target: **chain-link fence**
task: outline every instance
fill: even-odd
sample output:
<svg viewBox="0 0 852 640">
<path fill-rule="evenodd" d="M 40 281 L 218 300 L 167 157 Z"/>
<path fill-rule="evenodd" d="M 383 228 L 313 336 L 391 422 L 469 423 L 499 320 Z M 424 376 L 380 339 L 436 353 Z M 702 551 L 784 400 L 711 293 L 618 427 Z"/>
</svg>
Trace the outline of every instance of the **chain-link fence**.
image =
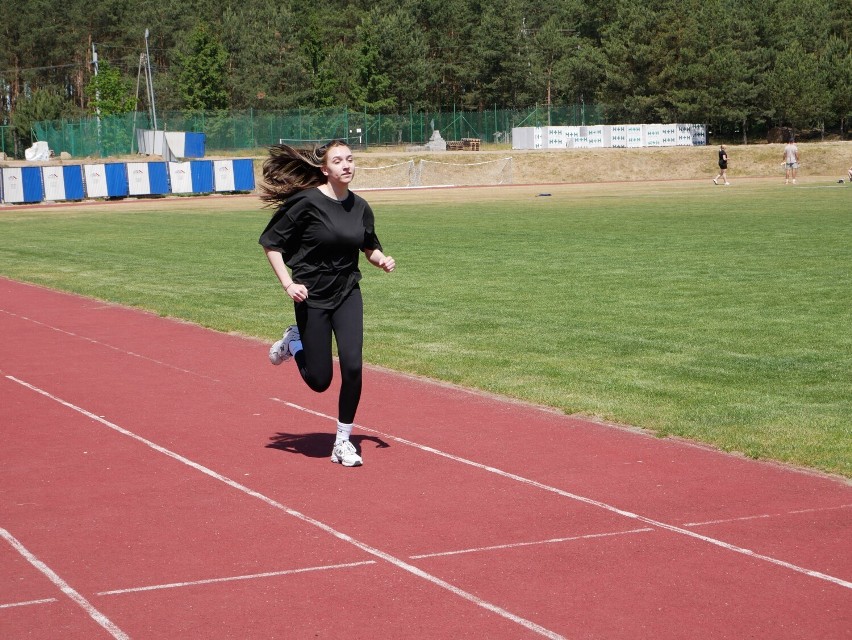
<svg viewBox="0 0 852 640">
<path fill-rule="evenodd" d="M 137 150 L 134 132 L 134 128 L 148 128 L 148 115 L 131 113 L 122 115 L 103 117 L 93 117 L 73 120 L 69 119 L 35 122 L 32 128 L 33 139 L 47 142 L 51 150 L 57 155 L 64 151 L 75 157 L 104 157 L 131 154 Z"/>
<path fill-rule="evenodd" d="M 342 108 L 316 109 L 299 109 L 286 111 L 188 112 L 166 112 L 158 115 L 157 123 L 160 130 L 205 133 L 207 153 L 251 152 L 284 141 L 293 144 L 342 139 L 360 147 L 424 145 L 437 129 L 446 141 L 457 141 L 467 138 L 479 139 L 484 144 L 510 144 L 512 127 L 589 125 L 604 124 L 602 109 L 596 105 L 577 104 L 550 108 L 539 106 L 521 110 L 497 109 L 474 111 L 414 111 L 398 114 L 379 114 Z M 65 151 L 75 157 L 102 157 L 131 154 L 137 151 L 133 130 L 137 128 L 153 129 L 147 113 L 131 113 L 119 116 L 38 122 L 33 125 L 33 139 L 47 142 L 55 154 Z"/>
</svg>

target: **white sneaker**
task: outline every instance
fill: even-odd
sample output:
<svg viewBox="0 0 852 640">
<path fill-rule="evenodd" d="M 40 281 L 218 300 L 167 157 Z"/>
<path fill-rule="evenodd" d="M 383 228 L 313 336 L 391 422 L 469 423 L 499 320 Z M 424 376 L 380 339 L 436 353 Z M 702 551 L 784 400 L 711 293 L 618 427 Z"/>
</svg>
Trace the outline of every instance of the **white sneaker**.
<svg viewBox="0 0 852 640">
<path fill-rule="evenodd" d="M 285 331 L 281 340 L 277 341 L 270 347 L 269 354 L 269 359 L 272 364 L 277 366 L 283 362 L 289 360 L 292 356 L 289 346 L 292 341 L 301 339 L 297 325 L 291 325 Z"/>
<path fill-rule="evenodd" d="M 715 177 L 713 180 L 714 185 L 718 185 L 717 179 Z"/>
<path fill-rule="evenodd" d="M 725 186 L 729 186 L 732 184 L 729 182 L 725 182 L 724 184 Z"/>
<path fill-rule="evenodd" d="M 363 462 L 361 457 L 358 455 L 354 446 L 349 440 L 338 442 L 335 444 L 331 455 L 331 462 L 341 464 L 345 467 L 361 466 Z"/>
</svg>

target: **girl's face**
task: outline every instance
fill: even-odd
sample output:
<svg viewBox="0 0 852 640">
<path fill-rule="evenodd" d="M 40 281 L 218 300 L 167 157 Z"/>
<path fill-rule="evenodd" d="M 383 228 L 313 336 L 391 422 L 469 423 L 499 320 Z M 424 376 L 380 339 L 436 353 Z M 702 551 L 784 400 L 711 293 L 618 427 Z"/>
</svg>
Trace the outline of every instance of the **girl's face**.
<svg viewBox="0 0 852 640">
<path fill-rule="evenodd" d="M 354 176 L 355 164 L 351 149 L 344 145 L 338 145 L 328 149 L 324 157 L 322 172 L 327 178 L 329 183 L 340 185 L 348 185 Z"/>
</svg>

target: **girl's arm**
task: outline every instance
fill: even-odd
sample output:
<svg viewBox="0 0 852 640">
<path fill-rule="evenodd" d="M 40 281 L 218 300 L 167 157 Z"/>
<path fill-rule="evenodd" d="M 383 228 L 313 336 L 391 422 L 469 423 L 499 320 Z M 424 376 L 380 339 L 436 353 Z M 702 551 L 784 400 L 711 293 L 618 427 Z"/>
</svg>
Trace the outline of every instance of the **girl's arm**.
<svg viewBox="0 0 852 640">
<path fill-rule="evenodd" d="M 308 289 L 302 284 L 294 283 L 286 267 L 282 254 L 276 250 L 264 247 L 267 258 L 274 272 L 288 296 L 296 302 L 300 302 L 304 300 L 308 297 Z"/>
<path fill-rule="evenodd" d="M 368 261 L 375 266 L 382 269 L 386 272 L 391 273 L 395 268 L 395 260 L 390 256 L 385 256 L 381 250 L 377 249 L 365 249 L 364 252 Z"/>
</svg>

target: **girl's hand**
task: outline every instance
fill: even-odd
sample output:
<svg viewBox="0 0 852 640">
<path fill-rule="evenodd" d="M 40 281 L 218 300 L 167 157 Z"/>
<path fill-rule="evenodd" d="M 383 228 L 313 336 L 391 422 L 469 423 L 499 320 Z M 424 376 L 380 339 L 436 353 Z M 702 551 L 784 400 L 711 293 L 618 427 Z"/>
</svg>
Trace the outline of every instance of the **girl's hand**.
<svg viewBox="0 0 852 640">
<path fill-rule="evenodd" d="M 386 272 L 388 273 L 392 272 L 395 268 L 395 260 L 390 256 L 385 256 L 379 261 L 378 266 Z"/>
<path fill-rule="evenodd" d="M 289 285 L 285 290 L 288 296 L 295 302 L 301 302 L 308 298 L 308 291 L 305 286 L 294 282 Z"/>
</svg>

